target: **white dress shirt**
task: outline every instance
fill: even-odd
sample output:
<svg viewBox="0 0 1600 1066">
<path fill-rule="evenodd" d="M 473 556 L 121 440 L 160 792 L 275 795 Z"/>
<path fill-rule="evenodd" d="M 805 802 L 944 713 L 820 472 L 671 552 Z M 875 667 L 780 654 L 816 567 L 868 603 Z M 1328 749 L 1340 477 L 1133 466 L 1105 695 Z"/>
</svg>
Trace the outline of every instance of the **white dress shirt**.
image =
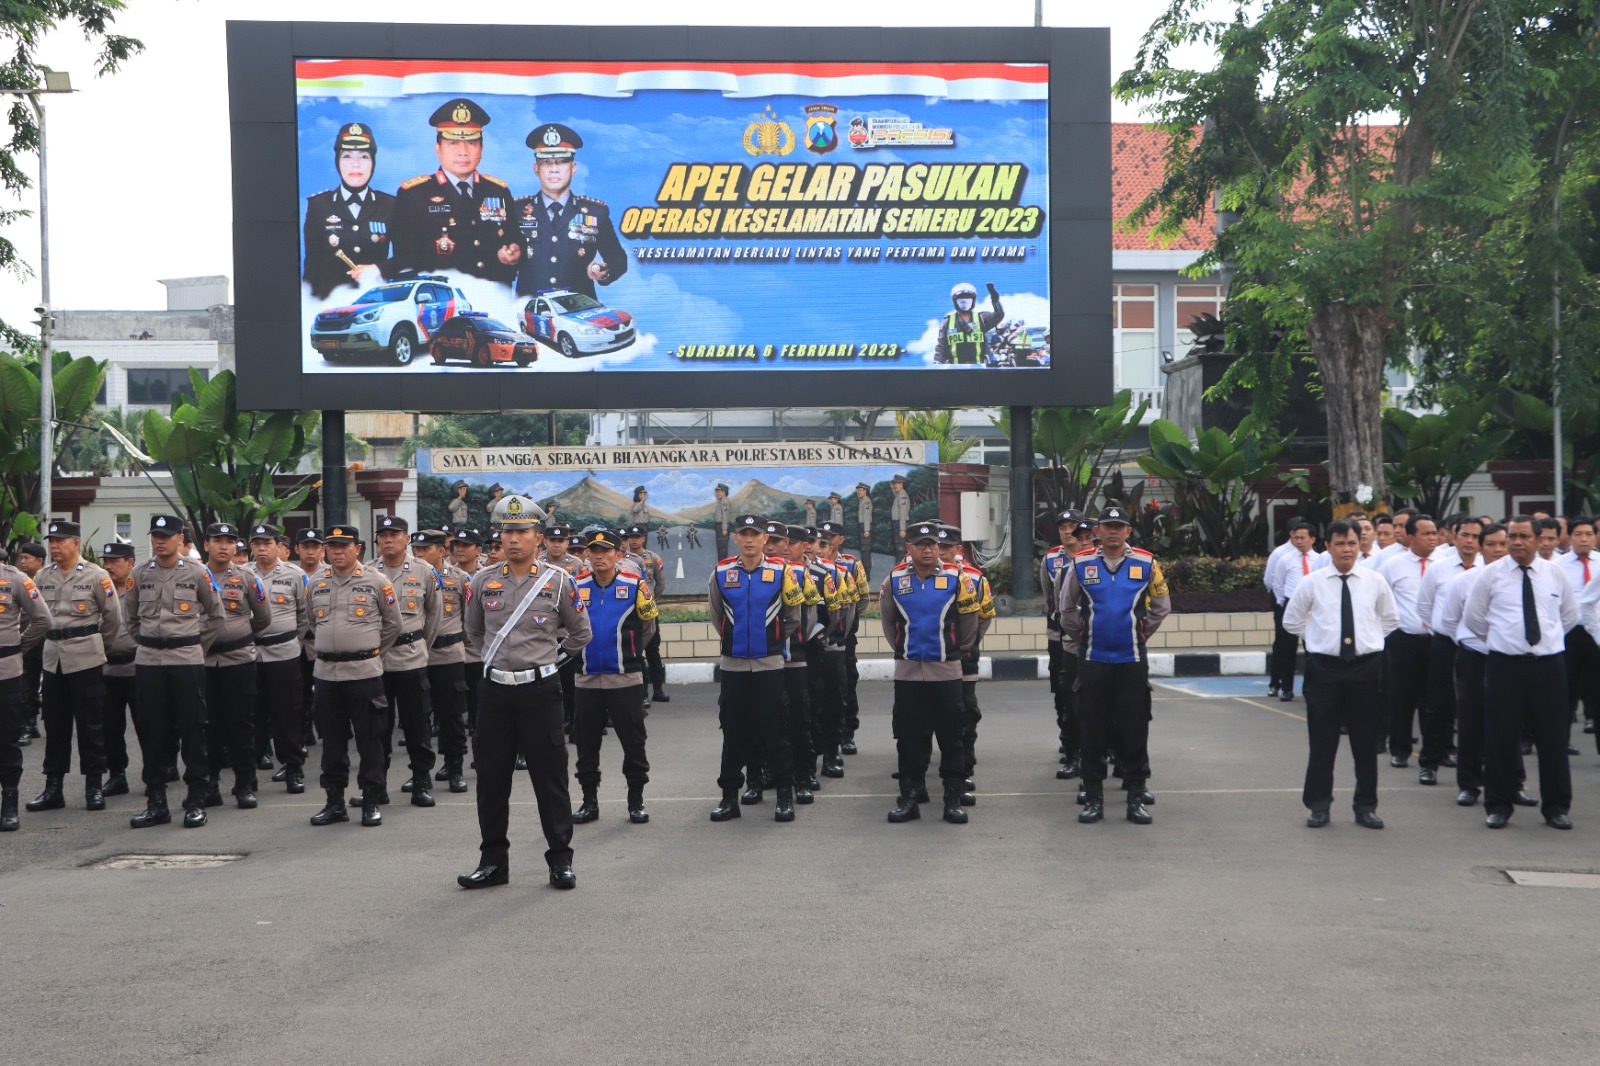
<svg viewBox="0 0 1600 1066">
<path fill-rule="evenodd" d="M 1286 630 L 1304 638 L 1307 653 L 1338 657 L 1341 649 L 1343 579 L 1336 567 L 1330 566 L 1316 571 L 1302 580 L 1285 610 L 1283 623 Z M 1381 575 L 1370 568 L 1353 567 L 1347 580 L 1351 595 L 1355 637 L 1355 655 L 1367 655 L 1383 650 L 1385 637 L 1399 624 L 1396 601 L 1388 584 Z"/>
<path fill-rule="evenodd" d="M 1409 551 L 1409 549 L 1396 540 L 1389 545 L 1378 550 L 1377 555 L 1380 568 L 1383 563 L 1396 554 Z"/>
<path fill-rule="evenodd" d="M 1277 597 L 1277 585 L 1279 569 L 1287 559 L 1288 554 L 1297 551 L 1291 541 L 1286 540 L 1271 552 L 1268 557 L 1263 576 L 1263 583 L 1267 590 L 1274 596 L 1274 600 L 1281 605 L 1283 601 Z"/>
<path fill-rule="evenodd" d="M 1376 569 L 1381 560 L 1378 551 L 1375 547 L 1372 551 L 1358 554 L 1355 566 Z M 1313 571 L 1333 565 L 1331 553 L 1325 551 L 1318 554 L 1316 560 L 1312 565 Z"/>
<path fill-rule="evenodd" d="M 1440 541 L 1428 556 L 1431 567 L 1436 564 L 1442 564 L 1459 558 L 1459 552 L 1453 544 L 1448 544 Z"/>
<path fill-rule="evenodd" d="M 1578 621 L 1577 600 L 1565 575 L 1551 562 L 1537 557 L 1531 562 L 1529 572 L 1536 611 L 1540 625 L 1540 641 L 1530 648 L 1525 636 L 1523 613 L 1523 574 L 1517 562 L 1509 555 L 1484 568 L 1483 576 L 1472 585 L 1464 608 L 1463 625 L 1487 644 L 1489 651 L 1518 656 L 1529 655 L 1547 656 L 1563 653 L 1565 646 L 1565 635 Z"/>
<path fill-rule="evenodd" d="M 1403 632 L 1414 635 L 1426 635 L 1428 631 L 1423 619 L 1417 614 L 1417 601 L 1422 581 L 1429 566 L 1429 560 L 1425 557 L 1419 557 L 1412 550 L 1406 549 L 1401 552 L 1390 554 L 1377 569 L 1388 583 L 1393 592 L 1400 619 L 1399 627 Z"/>
<path fill-rule="evenodd" d="M 1297 549 L 1293 549 L 1282 557 L 1277 572 L 1277 583 L 1273 591 L 1279 603 L 1287 604 L 1305 576 L 1314 571 L 1318 560 L 1324 553 L 1313 551 L 1302 553 Z"/>
<path fill-rule="evenodd" d="M 1484 564 L 1479 564 L 1468 570 L 1458 573 L 1442 584 L 1435 598 L 1433 612 L 1430 623 L 1435 633 L 1449 636 L 1460 645 L 1480 654 L 1487 654 L 1489 646 L 1462 624 L 1466 599 L 1475 578 L 1483 572 Z"/>
<path fill-rule="evenodd" d="M 1580 622 L 1592 638 L 1600 643 L 1600 580 L 1591 580 L 1577 596 L 1579 605 Z"/>
<path fill-rule="evenodd" d="M 1592 551 L 1586 556 L 1579 556 L 1575 550 L 1562 554 L 1558 553 L 1552 560 L 1566 575 L 1575 593 L 1581 597 L 1586 587 L 1596 579 L 1600 579 L 1600 552 Z M 1588 575 L 1587 581 L 1585 575 L 1586 568 Z"/>
<path fill-rule="evenodd" d="M 1437 596 L 1440 589 L 1445 583 L 1464 572 L 1476 568 L 1476 556 L 1474 565 L 1463 564 L 1458 553 L 1442 563 L 1439 559 L 1439 549 L 1429 555 L 1427 573 L 1423 576 L 1417 595 L 1416 611 L 1418 616 L 1428 627 L 1431 633 L 1451 636 L 1448 630 L 1441 630 L 1434 623 Z"/>
</svg>

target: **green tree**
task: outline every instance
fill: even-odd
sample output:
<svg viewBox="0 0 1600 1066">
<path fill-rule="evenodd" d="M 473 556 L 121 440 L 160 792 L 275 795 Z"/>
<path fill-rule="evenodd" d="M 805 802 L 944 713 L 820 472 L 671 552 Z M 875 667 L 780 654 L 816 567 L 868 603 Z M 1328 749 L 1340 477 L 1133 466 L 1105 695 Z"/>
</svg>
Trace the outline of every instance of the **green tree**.
<svg viewBox="0 0 1600 1066">
<path fill-rule="evenodd" d="M 920 411 L 901 411 L 896 413 L 897 428 L 901 439 L 911 441 L 933 441 L 938 444 L 939 462 L 958 462 L 976 443 L 976 439 L 957 436 L 956 413 L 951 410 L 924 410 Z"/>
<path fill-rule="evenodd" d="M 37 535 L 40 500 L 40 382 L 38 357 L 20 359 L 7 353 L 0 353 L 0 533 L 6 545 Z M 75 358 L 66 352 L 54 352 L 52 359 L 55 424 L 53 431 L 57 456 L 91 409 L 105 376 L 105 364 L 88 357 Z M 52 474 L 62 470 L 58 461 Z"/>
<path fill-rule="evenodd" d="M 1536 12 L 1507 0 L 1368 0 L 1362 3 L 1271 0 L 1259 5 L 1236 4 L 1229 19 L 1204 19 L 1205 0 L 1173 0 L 1144 36 L 1134 66 L 1119 77 L 1115 91 L 1124 100 L 1139 101 L 1168 139 L 1165 179 L 1125 222 L 1135 226 L 1155 218 L 1157 234 L 1171 237 L 1215 204 L 1235 220 L 1193 269 L 1235 268 L 1229 303 L 1282 334 L 1290 352 L 1303 340 L 1317 362 L 1328 410 L 1330 487 L 1338 494 L 1370 484 L 1381 498 L 1385 485 L 1380 419 L 1384 364 L 1407 349 L 1402 309 L 1424 275 L 1439 235 L 1470 229 L 1495 209 L 1508 179 L 1529 157 L 1522 113 L 1528 75 L 1521 34 Z M 1205 45 L 1217 56 L 1209 71 L 1174 67 L 1174 48 Z"/>
<path fill-rule="evenodd" d="M 1149 426 L 1151 453 L 1136 460 L 1143 471 L 1166 480 L 1172 485 L 1179 526 L 1175 532 L 1188 540 L 1187 547 L 1200 554 L 1233 560 L 1262 547 L 1264 525 L 1262 513 L 1257 511 L 1254 484 L 1276 473 L 1276 458 L 1288 441 L 1264 444 L 1238 430 L 1231 435 L 1216 427 L 1205 429 L 1192 444 L 1176 423 L 1159 418 Z M 1305 488 L 1305 471 L 1297 471 L 1293 481 L 1294 487 Z"/>
<path fill-rule="evenodd" d="M 294 472 L 308 453 L 308 437 L 319 416 L 314 412 L 240 412 L 237 408 L 236 379 L 231 371 L 224 371 L 206 381 L 198 371 L 190 370 L 195 399 L 179 398 L 170 418 L 152 410 L 146 412 L 143 426 L 146 449 L 155 460 L 167 463 L 187 521 L 197 531 L 214 521 L 225 520 L 241 526 L 275 517 L 300 505 L 314 486 L 312 474 L 286 496 L 278 497 L 272 477 Z"/>
<path fill-rule="evenodd" d="M 5 3 L 0 13 L 0 92 L 42 88 L 46 68 L 37 63 L 36 52 L 40 43 L 52 33 L 75 25 L 86 39 L 97 46 L 96 73 L 103 76 L 115 72 L 123 62 L 144 49 L 140 41 L 110 32 L 114 19 L 124 8 L 123 0 L 29 0 L 19 3 Z M 33 183 L 20 158 L 38 153 L 40 137 L 36 110 L 27 97 L 12 97 L 7 116 L 11 132 L 10 139 L 0 146 L 0 181 L 14 202 L 22 202 Z M 13 243 L 3 235 L 13 225 L 33 212 L 25 208 L 0 204 L 0 270 L 21 282 L 33 274 L 30 267 L 20 259 Z M 0 341 L 19 351 L 33 350 L 35 337 L 0 319 Z"/>
</svg>

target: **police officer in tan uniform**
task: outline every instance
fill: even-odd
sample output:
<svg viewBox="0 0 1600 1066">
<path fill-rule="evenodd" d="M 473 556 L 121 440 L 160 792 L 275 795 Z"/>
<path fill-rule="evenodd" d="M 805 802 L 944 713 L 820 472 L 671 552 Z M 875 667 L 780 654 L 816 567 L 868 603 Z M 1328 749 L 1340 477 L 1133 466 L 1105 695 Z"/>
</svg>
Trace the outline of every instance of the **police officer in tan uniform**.
<svg viewBox="0 0 1600 1066">
<path fill-rule="evenodd" d="M 41 571 L 35 583 L 53 616 L 43 655 L 42 705 L 47 737 L 43 767 L 47 782 L 41 794 L 26 805 L 30 812 L 64 807 L 63 782 L 70 765 L 73 724 L 77 724 L 80 770 L 85 776 L 85 797 L 88 810 L 103 810 L 102 778 L 106 765 L 103 731 L 103 678 L 104 650 L 121 624 L 120 604 L 110 577 L 102 568 L 81 559 L 79 524 L 58 519 L 47 526 L 48 547 L 53 563 Z"/>
<path fill-rule="evenodd" d="M 393 585 L 377 567 L 361 563 L 360 532 L 353 523 L 330 525 L 325 536 L 327 564 L 311 581 L 309 593 L 311 620 L 315 637 L 315 701 L 318 729 L 323 739 L 321 783 L 328 802 L 310 821 L 316 827 L 349 820 L 344 798 L 350 771 L 349 743 L 353 735 L 359 758 L 357 780 L 361 788 L 362 826 L 381 826 L 380 802 L 385 790 L 384 729 L 389 706 L 383 687 L 383 655 L 401 634 L 401 618 Z"/>
<path fill-rule="evenodd" d="M 468 645 L 479 650 L 485 675 L 479 694 L 479 718 L 473 746 L 478 770 L 477 801 L 481 838 L 479 867 L 457 881 L 465 889 L 507 884 L 509 800 L 517 751 L 526 754 L 547 846 L 546 855 L 551 885 L 565 890 L 576 886 L 571 850 L 572 820 L 558 671 L 563 657 L 580 653 L 591 639 L 590 621 L 570 576 L 564 570 L 538 563 L 535 557 L 543 514 L 530 498 L 511 494 L 498 501 L 493 517 L 500 525 L 505 562 L 479 571 L 470 584 L 465 623 Z"/>
<path fill-rule="evenodd" d="M 129 820 L 134 829 L 171 822 L 166 796 L 167 768 L 176 764 L 180 745 L 187 793 L 183 802 L 185 828 L 206 825 L 205 801 L 209 792 L 204 661 L 222 623 L 222 603 L 207 568 L 187 559 L 188 543 L 181 518 L 170 515 L 155 515 L 150 524 L 151 559 L 133 572 L 134 588 L 128 592 L 126 626 L 138 645 L 135 662 L 139 712 L 141 721 L 142 774 L 147 802 L 146 809 Z"/>
<path fill-rule="evenodd" d="M 43 643 L 50 628 L 51 614 L 33 581 L 23 572 L 0 559 L 0 833 L 19 829 L 18 806 L 22 759 L 18 741 L 22 734 L 24 655 Z"/>
<path fill-rule="evenodd" d="M 458 527 L 451 532 L 450 550 L 453 563 L 469 580 L 478 570 L 482 564 L 484 537 L 478 529 Z M 465 705 L 468 737 L 474 733 L 476 721 L 478 688 L 482 677 L 481 666 L 472 647 L 464 643 L 464 673 L 467 684 L 466 701 Z M 465 601 L 463 594 L 463 610 Z"/>
<path fill-rule="evenodd" d="M 544 550 L 539 557 L 540 562 L 560 567 L 575 579 L 585 568 L 583 561 L 569 550 L 573 532 L 570 526 L 559 524 L 550 524 L 544 532 L 543 541 Z M 563 699 L 564 730 L 569 741 L 573 739 L 576 707 L 576 688 L 575 679 L 579 664 L 576 659 L 563 666 L 560 675 Z"/>
<path fill-rule="evenodd" d="M 429 787 L 436 758 L 432 745 L 428 674 L 429 650 L 437 630 L 440 614 L 438 597 L 439 577 L 433 568 L 410 554 L 409 523 L 400 516 L 386 515 L 377 520 L 378 568 L 393 585 L 401 618 L 401 634 L 383 656 L 384 690 L 389 704 L 384 735 L 385 771 L 389 765 L 394 725 L 399 720 L 412 774 L 401 790 L 410 793 L 412 805 L 422 807 L 436 806 Z"/>
<path fill-rule="evenodd" d="M 239 531 L 233 523 L 221 522 L 207 526 L 205 546 L 209 571 L 222 603 L 222 626 L 206 653 L 207 748 L 210 766 L 206 806 L 221 806 L 220 774 L 225 764 L 231 763 L 235 775 L 232 793 L 240 810 L 257 808 L 255 717 L 257 695 L 256 636 L 273 622 L 264 587 L 250 569 L 235 562 Z"/>
<path fill-rule="evenodd" d="M 309 612 L 306 594 L 310 579 L 303 570 L 281 559 L 278 549 L 281 535 L 274 525 L 258 523 L 250 531 L 250 546 L 255 559 L 254 577 L 262 584 L 271 618 L 269 625 L 256 635 L 257 721 L 265 721 L 282 768 L 272 779 L 283 781 L 289 794 L 304 793 L 303 719 L 300 639 L 309 627 Z"/>
<path fill-rule="evenodd" d="M 303 746 L 317 743 L 314 716 L 314 635 L 311 630 L 308 600 L 307 624 L 301 642 L 302 686 L 301 691 Z M 309 593 L 310 581 L 325 565 L 325 545 L 321 530 L 313 527 L 298 530 L 294 538 L 295 564 L 306 577 L 306 587 Z"/>
<path fill-rule="evenodd" d="M 439 751 L 443 763 L 434 780 L 447 782 L 451 793 L 464 793 L 469 789 L 462 775 L 467 746 L 464 712 L 467 691 L 463 618 L 468 576 L 450 561 L 445 550 L 447 535 L 441 530 L 422 530 L 412 537 L 413 554 L 434 568 L 439 577 L 439 622 L 429 649 L 427 671 L 431 708 L 438 727 Z"/>
<path fill-rule="evenodd" d="M 714 486 L 715 499 L 713 510 L 714 533 L 717 563 L 729 557 L 729 545 L 734 511 L 732 502 L 729 497 L 730 489 L 726 483 L 719 483 Z"/>
<path fill-rule="evenodd" d="M 134 659 L 137 646 L 124 623 L 106 645 L 107 662 L 101 669 L 105 693 L 103 714 L 108 776 L 102 790 L 103 796 L 124 795 L 130 792 L 126 772 L 129 763 L 126 736 L 127 723 L 131 713 L 137 735 L 140 728 L 137 711 Z M 102 546 L 101 559 L 118 593 L 120 609 L 124 620 L 130 615 L 127 606 L 128 592 L 133 588 L 134 548 L 128 544 L 113 542 Z"/>
</svg>

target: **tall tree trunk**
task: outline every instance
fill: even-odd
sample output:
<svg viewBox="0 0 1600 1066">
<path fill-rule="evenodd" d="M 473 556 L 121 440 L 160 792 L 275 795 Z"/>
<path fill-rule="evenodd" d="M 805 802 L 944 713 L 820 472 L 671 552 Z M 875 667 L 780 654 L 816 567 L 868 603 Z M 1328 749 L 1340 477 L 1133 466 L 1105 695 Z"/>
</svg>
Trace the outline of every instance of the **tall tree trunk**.
<svg viewBox="0 0 1600 1066">
<path fill-rule="evenodd" d="M 1333 303 L 1316 309 L 1307 324 L 1306 335 L 1323 382 L 1328 421 L 1330 490 L 1354 493 L 1359 485 L 1372 486 L 1375 501 L 1387 498 L 1381 426 L 1381 398 L 1387 338 L 1395 323 L 1384 308 Z"/>
</svg>

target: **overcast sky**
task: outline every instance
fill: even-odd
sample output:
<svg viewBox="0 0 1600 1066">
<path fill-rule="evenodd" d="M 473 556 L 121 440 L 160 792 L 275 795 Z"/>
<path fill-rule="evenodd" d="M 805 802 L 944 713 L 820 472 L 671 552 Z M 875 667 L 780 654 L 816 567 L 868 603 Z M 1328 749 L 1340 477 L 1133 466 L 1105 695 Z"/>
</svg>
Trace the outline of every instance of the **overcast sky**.
<svg viewBox="0 0 1600 1066">
<path fill-rule="evenodd" d="M 165 306 L 165 291 L 157 279 L 210 274 L 234 275 L 224 25 L 229 18 L 361 21 L 365 14 L 400 22 L 435 22 L 451 8 L 415 0 L 391 0 L 381 5 L 343 5 L 295 0 L 250 4 L 220 0 L 131 0 L 115 27 L 143 41 L 147 50 L 110 78 L 92 77 L 92 51 L 71 34 L 59 34 L 38 49 L 41 63 L 71 73 L 78 93 L 49 97 L 52 305 L 69 309 L 158 309 Z M 980 14 L 996 25 L 1031 25 L 1032 0 L 977 4 L 934 0 L 890 0 L 866 6 L 857 0 L 816 0 L 802 9 L 758 7 L 729 0 L 705 0 L 696 7 L 696 25 L 796 24 L 798 13 L 810 25 L 965 26 Z M 1122 0 L 1116 3 L 1046 0 L 1044 13 L 1047 26 L 1110 26 L 1113 74 L 1127 68 L 1148 23 L 1165 7 L 1165 0 Z M 660 6 L 633 0 L 590 0 L 559 9 L 535 8 L 544 22 L 613 25 L 660 24 Z M 19 326 L 32 319 L 40 288 L 36 277 L 20 283 L 8 278 L 0 292 L 0 316 Z M 37 267 L 39 244 L 37 217 L 8 230 L 25 261 Z M 1140 116 L 1114 104 L 1113 118 L 1132 121 Z M 505 21 L 487 13 L 471 22 Z M 38 206 L 31 190 L 23 206 Z M 23 162 L 36 175 L 36 161 Z"/>
</svg>

